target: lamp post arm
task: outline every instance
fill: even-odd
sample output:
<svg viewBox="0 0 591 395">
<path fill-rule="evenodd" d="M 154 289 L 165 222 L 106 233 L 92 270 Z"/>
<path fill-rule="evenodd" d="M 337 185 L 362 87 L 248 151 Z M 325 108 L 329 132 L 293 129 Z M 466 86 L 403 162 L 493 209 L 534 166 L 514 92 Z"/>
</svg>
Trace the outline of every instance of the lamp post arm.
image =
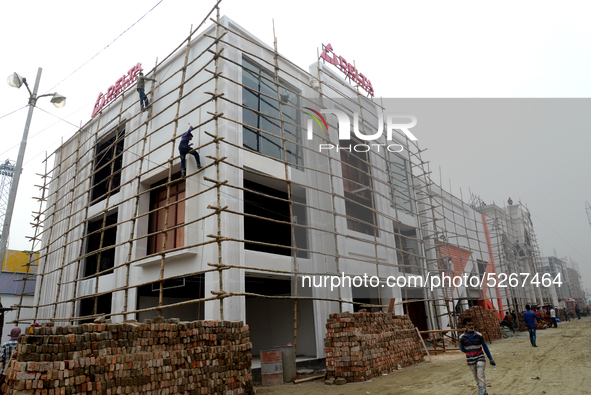
<svg viewBox="0 0 591 395">
<path fill-rule="evenodd" d="M 36 99 L 38 99 L 42 97 L 53 96 L 58 93 L 56 92 L 52 93 L 50 93 L 37 96 Z"/>
<path fill-rule="evenodd" d="M 2 259 L 2 266 L 4 261 L 12 216 L 16 199 L 17 191 L 21 173 L 30 124 L 35 106 L 36 98 L 42 72 L 42 68 L 38 68 L 38 71 L 33 91 L 30 95 L 28 113 L 24 130 L 15 167 L 6 210 L 5 217 L 0 240 L 0 256 Z M 29 88 L 25 81 L 28 90 Z"/>
<path fill-rule="evenodd" d="M 30 105 L 31 103 L 31 99 L 32 99 L 34 95 L 31 91 L 28 85 L 26 78 L 23 78 L 23 82 L 28 91 L 30 96 L 29 103 Z"/>
</svg>

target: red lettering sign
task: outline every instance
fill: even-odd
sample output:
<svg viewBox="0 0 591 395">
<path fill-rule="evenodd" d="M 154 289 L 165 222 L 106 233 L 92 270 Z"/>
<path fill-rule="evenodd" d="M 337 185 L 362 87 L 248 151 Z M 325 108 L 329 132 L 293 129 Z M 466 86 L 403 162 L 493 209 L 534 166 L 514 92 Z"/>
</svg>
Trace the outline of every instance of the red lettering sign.
<svg viewBox="0 0 591 395">
<path fill-rule="evenodd" d="M 323 51 L 321 55 L 321 58 L 330 64 L 335 65 L 339 70 L 345 74 L 345 79 L 349 79 L 353 82 L 355 82 L 370 95 L 374 97 L 374 90 L 370 80 L 357 70 L 352 64 L 348 63 L 344 57 L 338 56 L 334 53 L 332 45 L 330 44 L 323 46 Z"/>
<path fill-rule="evenodd" d="M 102 109 L 106 105 L 113 101 L 121 94 L 131 85 L 137 80 L 137 74 L 142 71 L 142 67 L 140 63 L 135 64 L 128 72 L 117 80 L 114 85 L 110 86 L 107 90 L 107 94 L 105 96 L 101 91 L 95 103 L 91 117 L 95 117 Z"/>
</svg>

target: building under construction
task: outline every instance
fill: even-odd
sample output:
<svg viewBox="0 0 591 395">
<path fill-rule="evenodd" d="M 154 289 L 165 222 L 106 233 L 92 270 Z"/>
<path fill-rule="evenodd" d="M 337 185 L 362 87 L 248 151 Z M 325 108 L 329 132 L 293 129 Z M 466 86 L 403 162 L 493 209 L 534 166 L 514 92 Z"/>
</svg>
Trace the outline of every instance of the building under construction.
<svg viewBox="0 0 591 395">
<path fill-rule="evenodd" d="M 40 251 L 34 304 L 19 306 L 38 322 L 54 321 L 58 325 L 83 322 L 104 314 L 114 322 L 160 316 L 188 321 L 206 319 L 241 320 L 249 325 L 254 354 L 277 345 L 296 344 L 298 356 L 324 358 L 324 339 L 328 314 L 363 309 L 382 311 L 393 298 L 395 314 L 408 314 L 419 330 L 456 328 L 458 313 L 475 304 L 497 311 L 509 308 L 521 310 L 526 303 L 543 303 L 544 293 L 534 288 L 501 288 L 486 281 L 453 284 L 418 282 L 417 278 L 470 275 L 482 280 L 505 273 L 534 272 L 540 259 L 532 226 L 522 205 L 502 208 L 469 204 L 445 191 L 433 179 L 417 142 L 405 128 L 394 122 L 374 98 L 372 84 L 328 45 L 306 71 L 281 55 L 276 42 L 269 47 L 229 18 L 213 15 L 215 22 L 206 28 L 198 26 L 172 53 L 149 69 L 146 65 L 122 65 L 127 72 L 97 100 L 92 119 L 46 160 L 49 165 L 42 190 L 42 211 L 31 249 Z M 200 155 L 202 167 L 188 154 L 186 176 L 182 175 L 178 143 L 191 124 L 194 129 L 193 147 Z M 134 84 L 140 69 L 156 82 L 145 85 L 150 105 L 142 111 Z"/>
</svg>

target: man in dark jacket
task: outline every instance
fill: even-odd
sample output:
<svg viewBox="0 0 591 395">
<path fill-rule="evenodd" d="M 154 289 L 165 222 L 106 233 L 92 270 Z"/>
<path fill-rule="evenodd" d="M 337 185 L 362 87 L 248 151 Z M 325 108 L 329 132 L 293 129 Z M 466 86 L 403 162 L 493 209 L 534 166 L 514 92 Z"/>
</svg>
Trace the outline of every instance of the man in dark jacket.
<svg viewBox="0 0 591 395">
<path fill-rule="evenodd" d="M 526 310 L 524 313 L 523 318 L 527 326 L 530 337 L 530 341 L 533 347 L 537 347 L 536 342 L 536 319 L 539 323 L 541 321 L 536 314 L 532 311 L 530 305 L 526 305 Z"/>
<path fill-rule="evenodd" d="M 196 150 L 192 150 L 190 141 L 193 137 L 192 132 L 193 129 L 191 125 L 188 130 L 182 137 L 178 148 L 179 150 L 181 162 L 181 176 L 184 177 L 186 176 L 186 155 L 191 154 L 195 157 L 198 169 L 201 169 L 200 157 Z"/>
</svg>

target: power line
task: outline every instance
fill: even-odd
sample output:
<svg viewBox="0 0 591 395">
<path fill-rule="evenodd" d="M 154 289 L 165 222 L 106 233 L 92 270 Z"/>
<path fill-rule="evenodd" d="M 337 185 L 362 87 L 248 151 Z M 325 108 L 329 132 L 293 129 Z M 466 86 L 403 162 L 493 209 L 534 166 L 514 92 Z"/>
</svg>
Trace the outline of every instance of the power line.
<svg viewBox="0 0 591 395">
<path fill-rule="evenodd" d="M 73 126 L 77 128 L 79 128 L 79 125 L 76 125 L 68 121 L 53 114 L 37 106 L 34 107 L 56 118 Z"/>
<path fill-rule="evenodd" d="M 555 234 L 562 240 L 571 248 L 585 259 L 586 261 L 591 263 L 587 257 L 580 252 L 567 241 L 558 233 L 550 226 L 543 221 L 540 217 L 535 214 L 533 214 L 536 218 L 538 220 L 544 224 L 546 226 Z"/>
<path fill-rule="evenodd" d="M 29 105 L 26 105 L 18 109 L 4 115 L 0 117 L 0 119 L 1 119 L 8 116 L 21 110 L 27 107 Z"/>
<path fill-rule="evenodd" d="M 52 87 L 53 88 L 48 89 L 46 93 L 52 91 L 59 85 L 70 77 L 90 62 L 111 45 L 124 34 L 132 28 L 138 23 L 147 15 L 157 7 L 157 6 L 165 0 L 161 0 L 134 23 L 130 26 L 102 49 L 71 73 Z"/>
<path fill-rule="evenodd" d="M 34 138 L 45 131 L 58 124 L 60 122 L 58 121 L 44 128 L 38 132 L 30 136 L 29 135 L 28 141 L 32 141 L 33 137 Z M 16 148 L 21 143 L 18 143 L 2 152 L 0 152 L 0 156 L 1 156 L 12 150 Z M 67 116 L 71 116 L 73 115 L 92 104 L 94 104 L 92 102 L 83 106 L 77 110 Z M 35 107 L 39 109 L 46 112 L 46 111 L 37 106 Z M 56 117 L 60 120 L 64 119 L 58 117 L 54 115 Z M 77 128 L 79 128 L 79 126 L 73 125 Z M 65 122 L 69 122 L 64 120 Z M 35 157 L 37 156 L 39 155 L 35 155 Z M 52 115 L 54 114 L 49 114 Z"/>
</svg>

